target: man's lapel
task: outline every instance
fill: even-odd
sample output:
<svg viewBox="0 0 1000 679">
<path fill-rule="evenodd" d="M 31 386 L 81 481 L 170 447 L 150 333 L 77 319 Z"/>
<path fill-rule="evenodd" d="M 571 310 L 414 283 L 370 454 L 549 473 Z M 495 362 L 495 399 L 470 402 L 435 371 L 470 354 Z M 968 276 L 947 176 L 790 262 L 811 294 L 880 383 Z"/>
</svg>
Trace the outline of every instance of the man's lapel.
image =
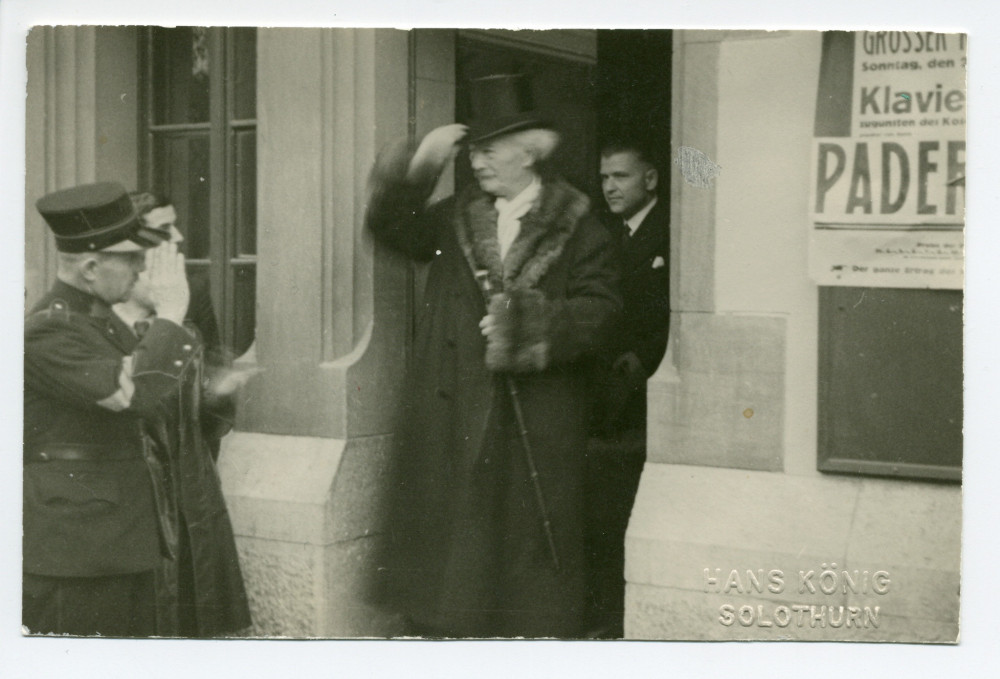
<svg viewBox="0 0 1000 679">
<path fill-rule="evenodd" d="M 638 228 L 627 241 L 623 249 L 623 262 L 626 272 L 642 263 L 654 253 L 661 240 L 663 224 L 659 216 L 662 201 L 659 201 L 645 217 Z"/>
</svg>

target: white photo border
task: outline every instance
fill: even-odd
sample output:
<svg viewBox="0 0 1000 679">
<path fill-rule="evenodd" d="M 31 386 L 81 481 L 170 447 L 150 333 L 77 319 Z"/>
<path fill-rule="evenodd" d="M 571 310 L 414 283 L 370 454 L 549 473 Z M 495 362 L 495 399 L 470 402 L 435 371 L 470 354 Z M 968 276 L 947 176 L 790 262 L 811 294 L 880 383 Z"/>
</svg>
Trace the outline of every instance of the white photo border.
<svg viewBox="0 0 1000 679">
<path fill-rule="evenodd" d="M 0 171 L 0 190 L 10 236 L 2 256 L 5 284 L 0 295 L 0 312 L 6 328 L 0 372 L 6 416 L 0 429 L 5 453 L 0 464 L 0 515 L 5 517 L 0 533 L 0 653 L 4 676 L 15 677 L 240 677 L 357 676 L 416 677 L 709 676 L 772 677 L 788 671 L 813 676 L 986 676 L 996 661 L 990 652 L 997 637 L 992 587 L 999 558 L 994 480 L 1000 479 L 1000 464 L 990 445 L 1000 358 L 996 308 L 1000 230 L 990 228 L 1000 211 L 996 161 L 999 136 L 990 124 L 997 120 L 1000 40 L 1000 5 L 974 0 L 838 0 L 804 6 L 801 0 L 753 1 L 724 0 L 599 2 L 595 0 L 477 3 L 441 0 L 418 3 L 390 0 L 345 3 L 301 0 L 173 0 L 161 4 L 128 0 L 1 0 L 0 5 L 0 138 L 6 151 Z M 958 646 L 839 643 L 532 642 L 237 641 L 50 640 L 20 636 L 20 431 L 23 288 L 25 38 L 28 26 L 40 24 L 105 24 L 551 28 L 748 28 L 851 29 L 898 27 L 969 33 L 969 169 L 967 260 L 966 378 L 961 642 Z"/>
</svg>

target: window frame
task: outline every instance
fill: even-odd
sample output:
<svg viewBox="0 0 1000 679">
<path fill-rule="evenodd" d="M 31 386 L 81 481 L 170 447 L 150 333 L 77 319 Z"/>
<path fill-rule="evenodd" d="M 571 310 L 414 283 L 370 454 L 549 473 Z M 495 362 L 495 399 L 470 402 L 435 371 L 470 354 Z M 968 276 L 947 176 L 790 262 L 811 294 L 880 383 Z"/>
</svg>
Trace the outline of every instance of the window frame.
<svg viewBox="0 0 1000 679">
<path fill-rule="evenodd" d="M 156 123 L 152 88 L 157 86 L 154 74 L 155 31 L 166 28 L 149 26 L 139 32 L 140 75 L 138 136 L 139 162 L 138 175 L 140 187 L 170 194 L 169 187 L 155 184 L 155 146 L 159 139 L 188 138 L 203 135 L 208 137 L 209 173 L 208 256 L 188 259 L 188 270 L 207 268 L 211 294 L 219 328 L 221 344 L 234 348 L 237 340 L 237 270 L 242 267 L 251 267 L 256 283 L 257 254 L 240 253 L 241 240 L 237 220 L 239 201 L 235 164 L 237 155 L 237 132 L 257 129 L 257 118 L 236 118 L 235 109 L 233 66 L 235 60 L 234 31 L 257 29 L 241 27 L 208 27 L 209 71 L 209 114 L 207 122 Z M 255 332 L 253 327 L 238 351 L 244 352 L 253 344 Z M 179 25 L 176 29 L 189 29 L 193 27 Z M 253 301 L 256 308 L 256 288 Z"/>
</svg>

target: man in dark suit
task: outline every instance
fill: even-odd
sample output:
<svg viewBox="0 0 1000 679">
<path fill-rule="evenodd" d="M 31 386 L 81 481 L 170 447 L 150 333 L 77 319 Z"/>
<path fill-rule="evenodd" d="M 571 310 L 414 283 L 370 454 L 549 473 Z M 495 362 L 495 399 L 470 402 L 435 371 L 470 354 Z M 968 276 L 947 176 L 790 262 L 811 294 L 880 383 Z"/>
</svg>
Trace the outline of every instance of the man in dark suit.
<svg viewBox="0 0 1000 679">
<path fill-rule="evenodd" d="M 207 364 L 214 367 L 228 365 L 232 362 L 231 352 L 225 350 L 221 343 L 217 320 L 210 292 L 210 283 L 207 267 L 201 266 L 188 272 L 188 281 L 190 292 L 190 301 L 186 320 L 193 324 L 199 331 L 204 344 Z M 177 226 L 178 218 L 176 209 L 171 200 L 162 194 L 144 191 L 138 191 L 128 194 L 144 227 L 160 232 L 161 239 L 170 241 L 178 245 L 178 249 L 183 252 L 185 237 Z"/>
<path fill-rule="evenodd" d="M 592 436 L 588 449 L 587 522 L 586 535 L 588 548 L 592 635 L 599 637 L 619 637 L 623 636 L 624 582 L 624 536 L 645 457 L 646 409 L 646 380 L 655 372 L 665 352 L 669 325 L 669 217 L 666 201 L 658 199 L 659 174 L 647 152 L 636 144 L 616 143 L 603 146 L 600 168 L 603 194 L 610 212 L 608 225 L 621 244 L 621 288 L 624 310 L 623 322 L 610 350 L 603 356 L 596 372 Z"/>
<path fill-rule="evenodd" d="M 47 195 L 35 204 L 54 233 L 59 254 L 58 280 L 25 319 L 23 522 L 23 624 L 32 633 L 116 636 L 148 636 L 155 633 L 154 569 L 164 557 L 169 542 L 162 469 L 142 434 L 141 424 L 174 395 L 199 350 L 198 340 L 182 326 L 189 300 L 182 255 L 140 224 L 125 190 L 119 184 L 103 183 L 75 187 Z M 110 308 L 128 297 L 143 268 L 148 269 L 150 293 L 158 315 L 140 341 Z"/>
<path fill-rule="evenodd" d="M 231 349 L 222 344 L 217 320 L 211 295 L 209 269 L 203 266 L 192 269 L 189 265 L 187 273 L 190 299 L 185 321 L 197 329 L 204 347 L 204 369 L 207 377 L 214 380 L 218 379 L 240 377 L 241 373 L 230 371 L 234 358 Z M 158 233 L 160 238 L 176 244 L 179 251 L 184 252 L 184 236 L 177 226 L 178 220 L 176 209 L 170 199 L 159 193 L 136 190 L 129 195 L 143 226 Z M 230 430 L 235 417 L 235 401 L 222 402 L 214 417 L 220 424 L 227 422 L 229 426 L 221 428 L 217 436 L 209 436 L 206 440 L 214 462 L 218 460 L 221 447 L 221 438 Z M 116 310 L 128 321 L 130 310 L 123 305 L 117 305 Z"/>
<path fill-rule="evenodd" d="M 155 575 L 159 606 L 157 634 L 161 636 L 210 637 L 239 633 L 252 625 L 231 523 L 214 462 L 220 449 L 221 439 L 232 429 L 236 405 L 235 395 L 253 373 L 219 364 L 225 359 L 220 351 L 208 357 L 209 344 L 218 345 L 218 334 L 206 278 L 188 276 L 191 299 L 184 323 L 204 341 L 206 354 L 197 356 L 188 377 L 181 381 L 180 397 L 172 399 L 156 420 L 144 420 L 144 428 L 166 468 L 176 538 L 174 559 L 164 560 Z M 176 226 L 177 216 L 172 203 L 160 196 L 146 192 L 129 194 L 143 225 L 177 246 L 185 239 Z M 149 294 L 149 280 L 141 274 L 128 300 L 114 305 L 114 312 L 140 335 L 157 313 Z"/>
</svg>

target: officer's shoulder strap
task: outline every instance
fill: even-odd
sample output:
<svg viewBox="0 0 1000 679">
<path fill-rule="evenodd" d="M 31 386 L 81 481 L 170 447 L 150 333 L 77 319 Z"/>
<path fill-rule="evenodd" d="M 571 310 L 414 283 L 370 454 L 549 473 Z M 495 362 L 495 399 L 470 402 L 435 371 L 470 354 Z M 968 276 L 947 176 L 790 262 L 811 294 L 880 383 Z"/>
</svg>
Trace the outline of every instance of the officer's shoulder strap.
<svg viewBox="0 0 1000 679">
<path fill-rule="evenodd" d="M 67 301 L 59 297 L 55 297 L 49 301 L 47 305 L 36 309 L 26 317 L 25 323 L 33 325 L 48 320 L 59 320 L 68 321 L 73 314 Z"/>
</svg>

